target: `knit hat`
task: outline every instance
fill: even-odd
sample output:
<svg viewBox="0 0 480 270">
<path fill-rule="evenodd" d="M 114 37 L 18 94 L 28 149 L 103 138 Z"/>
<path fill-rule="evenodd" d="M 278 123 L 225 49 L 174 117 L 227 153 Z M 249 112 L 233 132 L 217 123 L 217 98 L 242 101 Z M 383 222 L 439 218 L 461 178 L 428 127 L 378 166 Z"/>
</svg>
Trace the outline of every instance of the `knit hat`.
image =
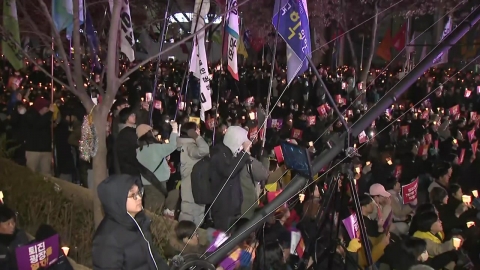
<svg viewBox="0 0 480 270">
<path fill-rule="evenodd" d="M 49 107 L 50 103 L 51 102 L 42 97 L 38 97 L 33 103 L 33 108 L 37 111 L 39 111 L 45 107 Z"/>
<path fill-rule="evenodd" d="M 144 135 L 148 132 L 152 130 L 152 127 L 146 124 L 141 124 L 136 127 L 136 133 L 138 138 L 142 137 Z"/>
</svg>

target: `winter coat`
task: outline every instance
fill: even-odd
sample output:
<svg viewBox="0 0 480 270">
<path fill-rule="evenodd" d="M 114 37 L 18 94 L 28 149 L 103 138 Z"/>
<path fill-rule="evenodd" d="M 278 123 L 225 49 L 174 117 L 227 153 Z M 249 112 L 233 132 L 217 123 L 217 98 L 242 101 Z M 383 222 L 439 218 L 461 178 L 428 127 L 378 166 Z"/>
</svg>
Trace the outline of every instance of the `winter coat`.
<svg viewBox="0 0 480 270">
<path fill-rule="evenodd" d="M 257 205 L 258 197 L 257 191 L 257 187 L 261 182 L 265 182 L 268 178 L 269 174 L 268 169 L 265 168 L 261 162 L 251 157 L 252 165 L 247 165 L 242 169 L 240 173 L 240 177 L 241 187 L 243 195 L 243 201 L 241 207 L 241 212 L 244 218 L 250 219 L 253 215 Z M 250 167 L 251 169 L 251 175 L 250 172 Z"/>
<path fill-rule="evenodd" d="M 169 143 L 163 144 L 157 143 L 146 145 L 140 148 L 137 148 L 137 160 L 144 166 L 153 173 L 154 173 L 158 180 L 162 182 L 168 181 L 170 177 L 170 168 L 169 163 L 166 159 L 166 157 L 176 150 L 176 140 L 179 134 L 175 133 L 171 133 L 169 140 Z M 151 185 L 150 181 L 149 183 L 142 175 L 142 181 L 143 185 Z"/>
<path fill-rule="evenodd" d="M 201 159 L 209 154 L 209 146 L 201 136 L 198 136 L 195 140 L 191 138 L 179 137 L 177 139 L 177 147 L 180 148 L 180 171 L 182 180 L 181 183 L 181 193 L 182 201 L 194 202 L 192 191 L 191 178 L 191 173 L 194 165 Z"/>
<path fill-rule="evenodd" d="M 250 155 L 242 151 L 235 156 L 229 148 L 223 144 L 219 144 L 216 148 L 216 154 L 211 157 L 212 168 L 210 176 L 212 188 L 212 194 L 216 195 L 218 194 L 217 202 L 212 205 L 212 216 L 233 216 L 240 215 L 243 198 L 243 194 L 240 179 L 240 171 L 245 167 L 247 162 L 250 162 Z"/>
<path fill-rule="evenodd" d="M 108 269 L 137 270 L 166 270 L 168 267 L 153 246 L 150 228 L 151 220 L 146 216 L 144 211 L 140 212 L 134 217 L 127 213 L 126 206 L 127 197 L 130 189 L 134 185 L 141 186 L 141 181 L 139 177 L 127 175 L 114 175 L 103 181 L 98 187 L 98 196 L 101 202 L 105 215 L 94 235 L 93 242 L 93 250 L 92 255 L 93 269 L 98 270 Z"/>
<path fill-rule="evenodd" d="M 24 120 L 25 120 L 28 131 L 25 137 L 26 144 L 25 149 L 26 151 L 37 152 L 52 152 L 51 145 L 51 121 L 53 113 L 49 111 L 42 115 L 34 109 L 31 109 L 26 112 Z"/>
<path fill-rule="evenodd" d="M 115 143 L 115 147 L 118 161 L 119 167 L 121 174 L 138 175 L 139 177 L 140 173 L 138 166 L 138 162 L 136 156 L 137 140 L 136 129 L 132 127 L 124 127 L 119 133 L 117 139 Z"/>
<path fill-rule="evenodd" d="M 15 250 L 18 247 L 28 244 L 29 242 L 28 236 L 26 234 L 23 230 L 16 229 L 13 235 L 8 235 L 0 234 L 0 269 L 4 269 L 8 270 L 13 269 L 17 269 L 17 263 Z"/>
</svg>

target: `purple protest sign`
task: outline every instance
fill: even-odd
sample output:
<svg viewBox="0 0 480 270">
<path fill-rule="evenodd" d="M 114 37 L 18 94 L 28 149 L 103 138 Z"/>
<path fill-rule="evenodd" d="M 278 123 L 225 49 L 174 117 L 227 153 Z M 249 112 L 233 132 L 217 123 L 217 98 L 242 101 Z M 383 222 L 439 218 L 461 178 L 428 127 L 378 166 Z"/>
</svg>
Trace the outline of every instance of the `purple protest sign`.
<svg viewBox="0 0 480 270">
<path fill-rule="evenodd" d="M 273 119 L 269 118 L 267 121 L 267 128 L 272 128 L 281 129 L 283 125 L 283 119 Z"/>
<path fill-rule="evenodd" d="M 360 237 L 360 233 L 359 228 L 358 221 L 355 213 L 354 213 L 342 221 L 351 239 L 358 238 Z"/>
<path fill-rule="evenodd" d="M 60 247 L 59 242 L 59 238 L 58 234 L 43 241 L 37 242 L 16 248 L 16 256 L 18 268 L 20 270 L 35 270 L 41 267 L 47 268 L 58 260 Z"/>
<path fill-rule="evenodd" d="M 390 211 L 389 215 L 387 217 L 384 222 L 383 227 L 383 228 L 385 232 L 389 231 L 389 228 L 392 222 L 392 219 L 393 211 Z"/>
</svg>

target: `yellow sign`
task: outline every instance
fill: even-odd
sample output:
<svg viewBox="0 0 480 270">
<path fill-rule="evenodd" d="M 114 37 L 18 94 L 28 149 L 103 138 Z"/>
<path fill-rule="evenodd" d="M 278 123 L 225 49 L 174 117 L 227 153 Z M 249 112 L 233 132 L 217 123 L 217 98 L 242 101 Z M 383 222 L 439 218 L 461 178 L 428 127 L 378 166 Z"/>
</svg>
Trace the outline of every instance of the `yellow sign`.
<svg viewBox="0 0 480 270">
<path fill-rule="evenodd" d="M 199 127 L 200 125 L 200 121 L 201 121 L 199 117 L 189 117 L 189 122 L 193 122 L 197 124 Z"/>
</svg>

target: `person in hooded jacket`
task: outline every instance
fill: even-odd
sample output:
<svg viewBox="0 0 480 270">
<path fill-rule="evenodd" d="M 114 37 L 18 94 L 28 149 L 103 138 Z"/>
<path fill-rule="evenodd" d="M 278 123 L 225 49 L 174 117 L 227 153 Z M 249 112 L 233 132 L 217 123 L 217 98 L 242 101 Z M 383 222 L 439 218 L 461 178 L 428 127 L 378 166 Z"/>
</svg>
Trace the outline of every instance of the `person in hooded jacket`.
<svg viewBox="0 0 480 270">
<path fill-rule="evenodd" d="M 136 126 L 136 115 L 131 107 L 126 107 L 120 111 L 119 115 L 119 119 L 120 123 L 123 127 L 121 127 L 115 142 L 116 163 L 119 169 L 114 171 L 118 171 L 122 174 L 137 175 L 141 175 L 138 166 L 138 162 L 136 156 L 137 141 Z"/>
<path fill-rule="evenodd" d="M 230 225 L 241 213 L 241 208 L 243 200 L 243 195 L 240 178 L 240 173 L 247 163 L 251 163 L 250 151 L 251 143 L 248 139 L 248 132 L 243 128 L 239 126 L 232 126 L 227 129 L 223 140 L 223 144 L 216 145 L 215 153 L 211 158 L 211 164 L 215 164 L 210 175 L 212 189 L 212 194 L 219 197 L 211 206 L 214 225 L 215 229 L 226 231 Z"/>
<path fill-rule="evenodd" d="M 97 190 L 105 215 L 94 235 L 93 242 L 93 250 L 92 255 L 93 269 L 98 270 L 112 269 L 135 270 L 160 270 L 168 269 L 168 266 L 158 253 L 153 246 L 150 228 L 151 220 L 148 219 L 142 207 L 142 201 L 143 191 L 140 177 L 128 175 L 115 175 L 109 177 L 99 185 Z"/>
</svg>

